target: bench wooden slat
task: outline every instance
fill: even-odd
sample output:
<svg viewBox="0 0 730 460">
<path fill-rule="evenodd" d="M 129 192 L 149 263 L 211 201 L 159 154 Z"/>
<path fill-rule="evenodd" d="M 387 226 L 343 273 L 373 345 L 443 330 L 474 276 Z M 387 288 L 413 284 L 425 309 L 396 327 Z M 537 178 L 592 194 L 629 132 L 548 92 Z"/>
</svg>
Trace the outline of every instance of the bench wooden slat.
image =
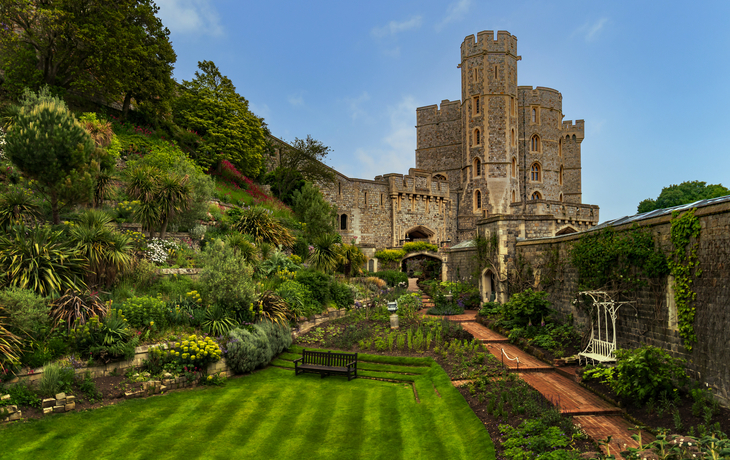
<svg viewBox="0 0 730 460">
<path fill-rule="evenodd" d="M 357 353 L 340 353 L 311 351 L 303 350 L 301 357 L 294 360 L 295 366 L 295 375 L 306 372 L 315 372 L 320 373 L 322 377 L 332 374 L 342 374 L 347 375 L 349 381 L 357 377 Z"/>
</svg>

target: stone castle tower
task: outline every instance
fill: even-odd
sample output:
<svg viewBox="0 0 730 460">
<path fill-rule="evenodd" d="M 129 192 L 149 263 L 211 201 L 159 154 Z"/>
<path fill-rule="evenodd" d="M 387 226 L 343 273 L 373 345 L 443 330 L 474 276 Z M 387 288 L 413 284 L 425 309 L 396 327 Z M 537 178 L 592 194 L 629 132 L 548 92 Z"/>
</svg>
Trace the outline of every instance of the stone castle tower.
<svg viewBox="0 0 730 460">
<path fill-rule="evenodd" d="M 557 90 L 542 87 L 518 86 L 517 65 L 521 58 L 517 53 L 517 38 L 506 31 L 484 31 L 465 38 L 460 50 L 461 100 L 417 108 L 417 131 L 416 166 L 406 174 L 385 174 L 370 180 L 349 178 L 336 172 L 337 183 L 322 188 L 325 197 L 338 208 L 338 229 L 346 241 L 355 238 L 360 247 L 374 249 L 398 247 L 407 241 L 422 240 L 450 247 L 470 240 L 478 233 L 500 235 L 507 260 L 517 238 L 530 239 L 580 231 L 598 224 L 598 206 L 582 204 L 581 185 L 581 143 L 584 137 L 584 121 L 563 121 L 562 96 Z"/>
</svg>

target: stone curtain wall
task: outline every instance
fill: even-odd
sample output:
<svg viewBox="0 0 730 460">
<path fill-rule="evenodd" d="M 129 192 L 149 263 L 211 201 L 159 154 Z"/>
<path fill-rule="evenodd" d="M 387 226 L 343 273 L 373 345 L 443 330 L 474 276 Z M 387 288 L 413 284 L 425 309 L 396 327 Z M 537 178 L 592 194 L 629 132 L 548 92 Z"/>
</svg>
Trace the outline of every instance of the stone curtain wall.
<svg viewBox="0 0 730 460">
<path fill-rule="evenodd" d="M 694 327 L 698 340 L 690 353 L 686 350 L 679 335 L 676 323 L 676 308 L 668 285 L 657 293 L 647 288 L 638 293 L 636 309 L 626 305 L 619 310 L 617 322 L 617 347 L 622 348 L 634 348 L 647 344 L 665 349 L 674 356 L 686 359 L 688 371 L 700 381 L 709 384 L 722 404 L 730 407 L 730 366 L 727 361 L 730 354 L 730 220 L 730 203 L 726 202 L 698 208 L 695 214 L 699 219 L 702 227 L 698 250 L 699 268 L 702 272 L 700 277 L 694 279 L 693 289 L 698 296 L 692 304 L 696 309 Z M 531 264 L 555 308 L 564 315 L 573 314 L 577 323 L 588 329 L 590 323 L 587 314 L 573 303 L 578 291 L 576 268 L 571 265 L 569 252 L 573 243 L 581 238 L 581 233 L 534 241 L 517 242 L 516 251 Z M 650 229 L 666 254 L 671 251 L 671 214 L 641 221 L 642 225 Z M 631 225 L 616 226 L 616 231 L 627 230 Z"/>
</svg>

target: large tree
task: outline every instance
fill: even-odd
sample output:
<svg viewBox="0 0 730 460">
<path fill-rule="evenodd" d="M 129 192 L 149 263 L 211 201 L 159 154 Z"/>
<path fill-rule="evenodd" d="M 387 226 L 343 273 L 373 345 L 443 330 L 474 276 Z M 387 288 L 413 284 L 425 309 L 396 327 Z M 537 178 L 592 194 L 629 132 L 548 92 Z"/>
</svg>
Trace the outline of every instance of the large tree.
<svg viewBox="0 0 730 460">
<path fill-rule="evenodd" d="M 237 93 L 232 81 L 221 73 L 217 66 L 211 61 L 198 62 L 199 71 L 195 71 L 195 78 L 190 81 L 183 81 L 179 96 L 172 105 L 175 122 L 182 127 L 196 132 L 206 140 L 205 145 L 196 152 L 194 160 L 203 167 L 215 166 L 223 160 L 228 160 L 243 174 L 250 177 L 257 177 L 261 168 L 262 156 L 267 149 L 263 120 L 255 116 L 248 108 L 248 101 Z"/>
<path fill-rule="evenodd" d="M 677 185 L 671 185 L 668 187 L 664 187 L 656 200 L 648 198 L 640 202 L 638 206 L 638 212 L 643 213 L 655 210 L 691 203 L 700 200 L 730 195 L 730 190 L 719 184 L 712 184 L 708 185 L 703 181 L 688 181 Z"/>
<path fill-rule="evenodd" d="M 95 152 L 95 146 L 90 136 L 68 110 L 61 99 L 45 95 L 39 99 L 27 98 L 6 137 L 6 152 L 9 158 L 25 176 L 32 180 L 32 186 L 49 198 L 54 224 L 60 224 L 59 209 L 64 205 L 88 200 L 94 182 L 89 171 L 98 169 L 98 164 L 92 158 Z"/>
<path fill-rule="evenodd" d="M 152 82 L 149 91 L 164 94 L 156 83 L 165 79 L 161 77 L 175 59 L 167 38 L 167 32 L 156 17 L 157 8 L 152 0 L 0 0 L 0 21 L 6 26 L 0 29 L 0 47 L 2 51 L 2 66 L 6 73 L 4 87 L 12 92 L 19 92 L 25 86 L 35 89 L 44 84 L 66 90 L 117 100 L 140 85 Z"/>
<path fill-rule="evenodd" d="M 275 170 L 265 176 L 265 182 L 272 186 L 272 191 L 284 202 L 291 205 L 294 191 L 300 189 L 304 184 L 304 180 L 317 184 L 332 183 L 335 179 L 335 175 L 332 169 L 326 166 L 323 162 L 326 156 L 330 153 L 331 149 L 320 141 L 313 139 L 309 134 L 306 139 L 295 138 L 291 146 L 285 145 L 279 147 L 279 164 Z"/>
</svg>

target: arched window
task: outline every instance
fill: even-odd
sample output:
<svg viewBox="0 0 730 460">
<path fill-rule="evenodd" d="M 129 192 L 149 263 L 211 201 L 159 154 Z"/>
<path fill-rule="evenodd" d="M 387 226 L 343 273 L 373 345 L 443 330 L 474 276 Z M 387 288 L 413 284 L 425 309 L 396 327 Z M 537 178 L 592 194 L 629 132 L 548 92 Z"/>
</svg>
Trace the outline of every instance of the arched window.
<svg viewBox="0 0 730 460">
<path fill-rule="evenodd" d="M 563 195 L 562 191 L 559 195 L 559 201 L 562 202 L 564 201 Z"/>
<path fill-rule="evenodd" d="M 475 145 L 480 145 L 481 143 L 481 134 L 479 129 L 477 129 L 474 131 L 474 135 Z"/>
<path fill-rule="evenodd" d="M 531 167 L 531 179 L 533 182 L 537 182 L 541 181 L 541 169 L 539 164 L 537 163 L 533 163 Z"/>
<path fill-rule="evenodd" d="M 347 216 L 346 214 L 342 214 L 340 217 L 340 230 L 347 230 Z"/>
<path fill-rule="evenodd" d="M 542 199 L 540 193 L 536 191 L 531 196 L 531 200 L 540 200 Z"/>
<path fill-rule="evenodd" d="M 511 195 L 511 200 L 512 202 L 516 202 L 516 193 L 513 189 Z"/>
<path fill-rule="evenodd" d="M 515 138 L 515 131 L 513 128 L 511 131 L 510 141 L 512 146 L 516 145 L 515 144 L 516 139 Z"/>
<path fill-rule="evenodd" d="M 564 169 L 562 165 L 560 168 L 559 175 L 559 185 L 562 186 L 563 184 Z"/>
<path fill-rule="evenodd" d="M 530 150 L 533 152 L 540 152 L 541 150 L 540 146 L 541 148 L 540 137 L 536 134 L 531 137 Z"/>
<path fill-rule="evenodd" d="M 479 158 L 475 158 L 474 163 L 474 176 L 477 177 L 481 176 L 481 160 L 480 162 Z"/>
<path fill-rule="evenodd" d="M 562 156 L 562 136 L 559 140 L 559 155 Z"/>
<path fill-rule="evenodd" d="M 446 177 L 440 174 L 437 174 L 433 176 L 434 179 L 439 180 L 445 181 L 446 179 Z"/>
<path fill-rule="evenodd" d="M 481 209 L 481 194 L 480 190 L 476 190 L 474 194 L 474 206 L 476 210 Z"/>
<path fill-rule="evenodd" d="M 572 139 L 575 143 L 576 140 L 576 136 L 574 135 L 572 135 Z"/>
<path fill-rule="evenodd" d="M 481 107 L 480 106 L 480 97 L 478 96 L 477 95 L 474 99 L 474 113 L 478 115 L 480 112 Z"/>
<path fill-rule="evenodd" d="M 537 123 L 537 110 L 536 108 L 532 108 L 531 115 L 531 122 L 533 123 Z"/>
</svg>

